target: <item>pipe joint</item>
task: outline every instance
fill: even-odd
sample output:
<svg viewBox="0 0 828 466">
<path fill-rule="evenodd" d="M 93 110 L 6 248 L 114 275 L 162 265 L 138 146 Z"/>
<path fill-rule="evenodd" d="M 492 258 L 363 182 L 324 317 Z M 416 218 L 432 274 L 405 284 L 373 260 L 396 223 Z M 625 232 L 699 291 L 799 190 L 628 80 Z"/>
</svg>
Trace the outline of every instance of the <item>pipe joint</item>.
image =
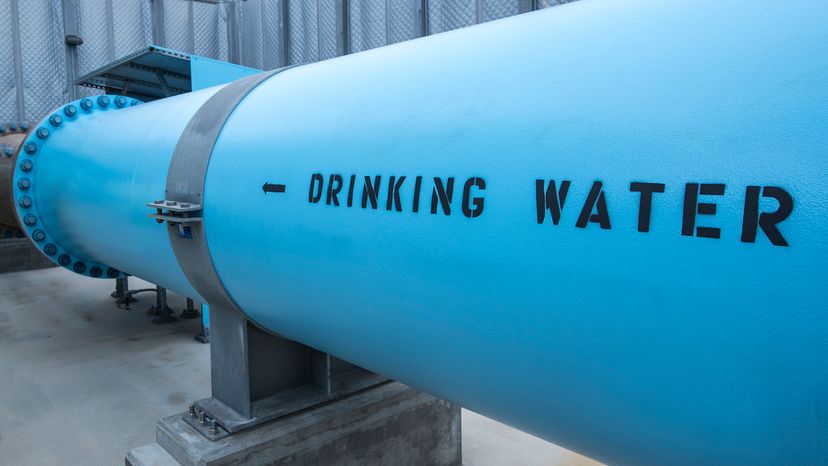
<svg viewBox="0 0 828 466">
<path fill-rule="evenodd" d="M 13 193 L 17 215 L 23 230 L 43 253 L 58 264 L 79 274 L 94 277 L 118 278 L 125 276 L 123 272 L 67 249 L 48 229 L 46 222 L 41 221 L 37 193 L 38 164 L 33 160 L 59 156 L 58 152 L 50 153 L 48 144 L 50 139 L 59 138 L 62 130 L 76 120 L 98 112 L 113 111 L 140 104 L 139 100 L 126 98 L 119 96 L 109 96 L 103 95 L 96 99 L 84 98 L 60 107 L 41 121 L 23 143 L 23 149 L 13 177 Z M 78 113 L 78 106 L 85 111 Z M 114 99 L 116 106 L 109 105 Z"/>
</svg>

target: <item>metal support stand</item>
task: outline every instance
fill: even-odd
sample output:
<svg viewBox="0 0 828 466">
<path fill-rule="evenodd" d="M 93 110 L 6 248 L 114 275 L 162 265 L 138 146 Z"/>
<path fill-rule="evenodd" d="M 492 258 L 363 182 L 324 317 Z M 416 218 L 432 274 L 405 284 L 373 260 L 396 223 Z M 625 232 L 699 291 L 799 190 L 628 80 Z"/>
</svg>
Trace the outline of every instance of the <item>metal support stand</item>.
<svg viewBox="0 0 828 466">
<path fill-rule="evenodd" d="M 249 462 L 261 465 L 291 464 L 300 465 L 322 464 L 338 466 L 369 463 L 380 464 L 436 466 L 459 466 L 462 462 L 459 407 L 296 342 L 275 336 L 260 329 L 232 308 L 210 305 L 212 397 L 192 402 L 187 412 L 165 418 L 157 424 L 156 443 L 130 451 L 126 458 L 127 466 L 174 466 L 200 464 L 227 466 Z"/>
<path fill-rule="evenodd" d="M 196 309 L 194 301 L 192 298 L 186 298 L 186 307 L 181 313 L 179 317 L 181 319 L 192 319 L 196 318 L 201 317 L 201 311 L 200 309 Z M 199 308 L 202 306 L 199 303 Z"/>
<path fill-rule="evenodd" d="M 261 330 L 235 310 L 211 305 L 211 369 L 212 397 L 195 401 L 185 421 L 209 439 L 214 440 L 305 409 L 340 398 L 388 381 L 383 377 L 339 359 L 296 342 L 278 337 Z"/>
<path fill-rule="evenodd" d="M 193 338 L 197 341 L 201 343 L 206 344 L 210 343 L 210 332 L 209 328 L 204 326 L 202 322 L 201 328 L 198 334 Z"/>
<path fill-rule="evenodd" d="M 110 296 L 114 298 L 122 298 L 124 295 L 124 285 L 122 279 L 123 278 L 116 278 L 115 280 L 114 278 L 115 284 L 115 289 L 111 294 Z"/>
<path fill-rule="evenodd" d="M 174 322 L 178 320 L 175 316 L 171 308 L 167 305 L 166 292 L 167 291 L 164 287 L 156 286 L 156 304 L 147 311 L 147 314 L 155 316 L 152 320 L 153 323 L 159 325 Z"/>
<path fill-rule="evenodd" d="M 111 297 L 116 298 L 116 306 L 124 306 L 128 311 L 129 307 L 129 304 L 137 301 L 133 296 L 129 289 L 128 276 L 115 279 L 115 291 L 111 295 Z"/>
</svg>

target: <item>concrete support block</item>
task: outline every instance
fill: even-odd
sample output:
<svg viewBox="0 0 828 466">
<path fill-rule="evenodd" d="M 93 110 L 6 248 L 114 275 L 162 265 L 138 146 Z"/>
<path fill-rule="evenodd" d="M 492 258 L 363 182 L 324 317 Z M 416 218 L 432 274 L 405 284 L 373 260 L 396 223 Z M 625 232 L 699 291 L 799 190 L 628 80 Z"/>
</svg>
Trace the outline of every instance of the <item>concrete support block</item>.
<svg viewBox="0 0 828 466">
<path fill-rule="evenodd" d="M 158 423 L 157 442 L 183 466 L 266 465 L 385 465 L 402 466 L 413 465 L 453 466 L 462 464 L 460 408 L 449 403 L 396 382 L 390 382 L 327 404 L 273 421 L 212 442 L 198 433 L 183 420 L 184 414 L 169 417 Z"/>
<path fill-rule="evenodd" d="M 125 466 L 181 466 L 166 450 L 156 443 L 148 445 L 131 450 L 127 455 L 125 461 Z"/>
<path fill-rule="evenodd" d="M 41 254 L 39 250 L 31 244 L 28 238 L 0 238 L 0 273 L 13 272 L 51 267 L 55 265 L 51 261 Z"/>
</svg>

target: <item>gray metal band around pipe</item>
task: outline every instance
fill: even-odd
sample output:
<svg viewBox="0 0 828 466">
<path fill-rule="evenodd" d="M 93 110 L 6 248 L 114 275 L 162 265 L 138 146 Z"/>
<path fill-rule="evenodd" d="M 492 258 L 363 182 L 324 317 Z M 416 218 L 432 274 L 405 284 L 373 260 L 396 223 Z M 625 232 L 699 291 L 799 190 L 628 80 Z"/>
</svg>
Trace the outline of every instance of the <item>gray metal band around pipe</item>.
<svg viewBox="0 0 828 466">
<path fill-rule="evenodd" d="M 181 202 L 203 205 L 203 193 L 206 174 L 212 152 L 222 128 L 238 104 L 257 86 L 272 76 L 287 68 L 283 68 L 242 78 L 227 85 L 206 101 L 193 116 L 187 125 L 177 143 L 169 167 L 166 185 L 166 199 Z M 208 247 L 202 221 L 190 224 L 192 238 L 181 238 L 177 225 L 167 222 L 170 241 L 175 256 L 184 274 L 191 284 L 209 304 L 239 310 L 223 286 L 213 263 Z"/>
</svg>

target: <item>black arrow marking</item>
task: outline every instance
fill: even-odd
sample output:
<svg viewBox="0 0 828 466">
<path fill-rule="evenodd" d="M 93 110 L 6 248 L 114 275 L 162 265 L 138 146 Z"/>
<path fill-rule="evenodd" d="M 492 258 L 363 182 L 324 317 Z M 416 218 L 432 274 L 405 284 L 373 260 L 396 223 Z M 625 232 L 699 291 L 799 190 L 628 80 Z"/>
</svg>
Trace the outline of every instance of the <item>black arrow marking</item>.
<svg viewBox="0 0 828 466">
<path fill-rule="evenodd" d="M 263 192 L 266 194 L 269 192 L 278 193 L 284 193 L 286 190 L 286 184 L 272 184 L 266 181 L 262 187 Z"/>
</svg>

